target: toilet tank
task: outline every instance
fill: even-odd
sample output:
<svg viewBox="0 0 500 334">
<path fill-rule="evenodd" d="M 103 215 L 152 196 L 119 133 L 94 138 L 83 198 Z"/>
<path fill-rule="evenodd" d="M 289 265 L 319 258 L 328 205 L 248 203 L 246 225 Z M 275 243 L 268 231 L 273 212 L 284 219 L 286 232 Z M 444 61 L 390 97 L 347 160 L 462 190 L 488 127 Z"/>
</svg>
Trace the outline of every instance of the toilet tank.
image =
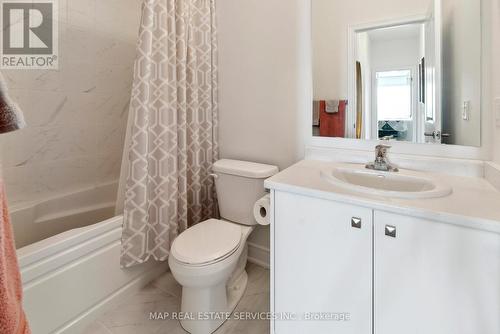
<svg viewBox="0 0 500 334">
<path fill-rule="evenodd" d="M 215 180 L 219 209 L 221 218 L 227 220 L 237 223 L 247 225 L 255 225 L 257 224 L 253 216 L 253 209 L 255 202 L 266 194 L 264 186 L 264 180 L 274 175 L 279 171 L 278 167 L 274 166 L 250 162 L 224 159 L 216 162 L 213 166 L 213 171 L 215 175 Z"/>
</svg>

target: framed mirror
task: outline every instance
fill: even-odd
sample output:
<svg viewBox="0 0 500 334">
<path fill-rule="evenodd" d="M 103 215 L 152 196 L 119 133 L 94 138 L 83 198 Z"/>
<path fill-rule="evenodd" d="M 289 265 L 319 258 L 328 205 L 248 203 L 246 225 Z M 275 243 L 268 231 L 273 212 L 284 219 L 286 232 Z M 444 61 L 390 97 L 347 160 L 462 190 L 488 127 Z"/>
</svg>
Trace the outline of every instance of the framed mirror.
<svg viewBox="0 0 500 334">
<path fill-rule="evenodd" d="M 382 140 L 420 144 L 442 144 L 481 147 L 482 24 L 481 15 L 481 0 L 422 0 L 418 9 L 399 18 L 383 19 L 376 17 L 366 23 L 349 22 L 349 30 L 342 32 L 347 35 L 347 50 L 333 50 L 334 37 L 331 26 L 335 25 L 328 14 L 329 8 L 337 13 L 347 8 L 332 8 L 342 6 L 349 7 L 349 3 L 324 0 L 312 0 L 313 66 L 313 80 L 314 88 L 312 126 L 313 136 L 371 140 Z M 347 57 L 347 76 L 343 76 L 337 64 L 339 57 Z"/>
</svg>

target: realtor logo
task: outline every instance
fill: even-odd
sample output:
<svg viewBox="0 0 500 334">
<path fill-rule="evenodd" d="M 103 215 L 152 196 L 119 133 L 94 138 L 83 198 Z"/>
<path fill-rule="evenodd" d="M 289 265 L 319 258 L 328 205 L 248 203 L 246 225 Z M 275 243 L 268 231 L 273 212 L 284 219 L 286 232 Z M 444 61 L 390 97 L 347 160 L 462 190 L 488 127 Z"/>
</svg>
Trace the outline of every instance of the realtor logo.
<svg viewBox="0 0 500 334">
<path fill-rule="evenodd" d="M 5 69 L 58 69 L 58 28 L 57 23 L 58 21 L 55 0 L 33 0 L 29 1 L 11 0 L 1 0 L 1 21 L 2 25 L 1 40 L 1 59 L 0 68 Z"/>
</svg>

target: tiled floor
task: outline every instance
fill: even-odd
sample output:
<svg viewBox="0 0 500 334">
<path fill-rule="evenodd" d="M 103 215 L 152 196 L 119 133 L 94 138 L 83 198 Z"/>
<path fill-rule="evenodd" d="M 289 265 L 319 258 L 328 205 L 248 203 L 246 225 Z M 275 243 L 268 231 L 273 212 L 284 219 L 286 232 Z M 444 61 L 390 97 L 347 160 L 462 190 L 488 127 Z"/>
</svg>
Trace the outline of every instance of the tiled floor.
<svg viewBox="0 0 500 334">
<path fill-rule="evenodd" d="M 149 312 L 174 312 L 179 311 L 180 305 L 181 289 L 170 272 L 156 280 L 152 283 L 117 307 L 104 315 L 88 327 L 84 334 L 186 334 L 177 320 L 149 320 Z M 247 264 L 247 270 L 249 277 L 247 289 L 235 312 L 268 312 L 270 299 L 269 270 L 263 268 L 253 264 Z M 234 320 L 229 320 L 217 330 L 215 334 L 269 334 L 269 322 L 262 320 L 240 321 Z"/>
</svg>

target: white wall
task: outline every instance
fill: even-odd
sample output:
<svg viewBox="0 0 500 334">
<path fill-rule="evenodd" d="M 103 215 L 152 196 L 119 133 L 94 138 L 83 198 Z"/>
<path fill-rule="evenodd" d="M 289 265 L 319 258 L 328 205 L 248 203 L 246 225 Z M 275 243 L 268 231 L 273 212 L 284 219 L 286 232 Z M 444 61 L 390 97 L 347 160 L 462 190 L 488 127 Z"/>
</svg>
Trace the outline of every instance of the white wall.
<svg viewBox="0 0 500 334">
<path fill-rule="evenodd" d="M 304 157 L 304 144 L 303 135 L 303 120 L 307 117 L 306 109 L 311 107 L 309 66 L 308 62 L 310 30 L 306 24 L 309 10 L 308 1 L 300 0 L 217 0 L 218 17 L 220 84 L 220 126 L 219 139 L 222 158 L 240 159 L 278 165 L 282 170 Z M 265 247 L 269 247 L 268 227 L 255 232 L 251 241 Z"/>
<path fill-rule="evenodd" d="M 2 71 L 13 98 L 24 112 L 28 125 L 26 129 L 1 136 L 0 141 L 3 145 L 3 172 L 10 203 L 18 205 L 101 184 L 117 180 L 121 163 L 121 154 L 127 117 L 140 14 L 141 0 L 111 0 L 101 1 L 89 0 L 67 1 L 60 1 L 60 27 L 59 31 L 60 49 L 60 67 L 59 71 L 33 70 L 16 70 Z"/>
<path fill-rule="evenodd" d="M 378 40 L 376 39 L 371 41 L 371 66 L 373 71 L 391 69 L 395 69 L 409 66 L 413 67 L 417 67 L 420 60 L 420 45 L 419 36 L 393 40 Z"/>
<path fill-rule="evenodd" d="M 481 142 L 481 56 L 482 47 L 481 24 L 481 2 L 476 0 L 442 0 L 443 74 L 443 117 L 443 131 L 453 134 L 445 143 L 452 144 L 474 146 L 480 146 Z M 464 101 L 469 101 L 471 106 L 470 120 L 463 120 L 462 115 Z"/>
<path fill-rule="evenodd" d="M 492 95 L 497 98 L 500 98 L 500 1 L 493 1 L 493 5 L 492 16 L 493 20 L 492 24 L 493 28 L 492 43 L 493 50 L 493 54 L 492 58 L 494 63 L 493 65 L 492 88 L 493 93 Z M 493 160 L 498 163 L 500 163 L 500 121 L 498 120 L 492 122 L 495 128 L 494 135 L 494 156 Z"/>
<path fill-rule="evenodd" d="M 313 49 L 314 97 L 325 99 L 347 98 L 347 79 L 348 27 L 351 25 L 397 18 L 421 14 L 425 14 L 430 6 L 430 0 L 383 0 L 375 1 L 357 0 L 343 1 L 321 0 L 312 0 L 313 20 Z"/>
</svg>

